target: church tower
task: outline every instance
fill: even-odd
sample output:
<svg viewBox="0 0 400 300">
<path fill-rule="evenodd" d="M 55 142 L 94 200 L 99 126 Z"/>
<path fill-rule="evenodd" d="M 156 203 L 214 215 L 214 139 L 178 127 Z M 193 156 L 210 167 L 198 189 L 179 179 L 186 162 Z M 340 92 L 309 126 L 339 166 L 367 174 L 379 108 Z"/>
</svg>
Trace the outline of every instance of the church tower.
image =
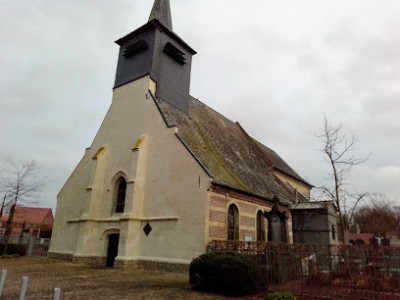
<svg viewBox="0 0 400 300">
<path fill-rule="evenodd" d="M 148 75 L 157 84 L 156 93 L 157 97 L 171 104 L 182 111 L 187 112 L 190 83 L 191 66 L 192 56 L 197 53 L 177 35 L 173 32 L 170 5 L 169 0 L 155 0 L 149 19 L 148 23 L 118 40 L 116 42 L 120 47 L 119 57 L 114 89 Z"/>
<path fill-rule="evenodd" d="M 111 266 L 115 263 L 124 265 L 136 262 L 151 261 L 188 264 L 192 258 L 202 253 L 204 248 L 206 201 L 198 201 L 207 197 L 210 178 L 179 139 L 177 126 L 168 126 L 160 110 L 160 102 L 180 113 L 188 114 L 190 98 L 189 93 L 192 56 L 197 53 L 173 32 L 169 0 L 155 0 L 148 22 L 141 27 L 116 41 L 120 49 L 111 105 L 92 143 L 57 196 L 57 207 L 50 252 L 50 256 Z"/>
</svg>

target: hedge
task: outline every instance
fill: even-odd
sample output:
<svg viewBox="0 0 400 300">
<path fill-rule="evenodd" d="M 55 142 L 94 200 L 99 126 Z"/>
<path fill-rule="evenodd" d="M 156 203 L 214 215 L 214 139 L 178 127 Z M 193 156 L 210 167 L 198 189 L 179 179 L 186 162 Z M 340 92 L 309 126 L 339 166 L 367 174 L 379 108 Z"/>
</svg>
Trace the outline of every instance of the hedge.
<svg viewBox="0 0 400 300">
<path fill-rule="evenodd" d="M 260 267 L 256 260 L 249 256 L 237 253 L 225 252 L 217 252 L 202 255 L 194 259 L 190 264 L 189 271 L 190 282 L 192 289 L 200 291 L 209 292 L 233 296 L 239 296 L 256 293 L 262 286 L 261 281 L 261 272 Z"/>
</svg>

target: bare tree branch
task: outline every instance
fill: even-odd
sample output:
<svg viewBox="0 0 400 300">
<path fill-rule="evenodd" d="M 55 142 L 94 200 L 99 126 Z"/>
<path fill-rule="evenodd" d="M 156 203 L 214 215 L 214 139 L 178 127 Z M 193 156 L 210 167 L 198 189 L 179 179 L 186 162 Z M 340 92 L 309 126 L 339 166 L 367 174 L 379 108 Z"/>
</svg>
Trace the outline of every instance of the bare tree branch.
<svg viewBox="0 0 400 300">
<path fill-rule="evenodd" d="M 343 238 L 346 236 L 346 231 L 354 214 L 355 210 L 358 205 L 365 197 L 366 193 L 351 195 L 348 191 L 347 181 L 346 180 L 353 167 L 362 163 L 368 160 L 369 156 L 361 157 L 357 156 L 354 152 L 356 148 L 358 141 L 357 137 L 346 129 L 344 125 L 340 123 L 334 126 L 330 124 L 326 115 L 324 115 L 324 125 L 320 133 L 315 135 L 322 141 L 322 146 L 320 150 L 325 156 L 331 167 L 330 177 L 331 177 L 332 186 L 327 186 L 319 187 L 323 195 L 330 198 L 326 200 L 333 200 L 338 210 L 340 230 Z"/>
<path fill-rule="evenodd" d="M 5 207 L 10 207 L 10 211 L 4 238 L 4 255 L 6 254 L 15 208 L 15 207 L 24 205 L 35 204 L 39 201 L 39 194 L 46 185 L 48 181 L 45 177 L 41 176 L 40 171 L 37 165 L 34 161 L 20 162 L 14 160 L 10 158 L 5 158 L 0 167 L 0 192 L 4 193 L 4 205 L 2 205 L 2 210 Z"/>
</svg>

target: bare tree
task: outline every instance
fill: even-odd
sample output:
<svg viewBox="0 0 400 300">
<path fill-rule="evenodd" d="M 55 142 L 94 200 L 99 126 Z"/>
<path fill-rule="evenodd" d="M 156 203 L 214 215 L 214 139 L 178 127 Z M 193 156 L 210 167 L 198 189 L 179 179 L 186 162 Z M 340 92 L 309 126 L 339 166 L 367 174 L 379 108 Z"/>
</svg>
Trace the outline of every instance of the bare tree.
<svg viewBox="0 0 400 300">
<path fill-rule="evenodd" d="M 15 208 L 18 206 L 37 204 L 41 192 L 47 183 L 47 179 L 41 175 L 39 168 L 34 161 L 18 162 L 10 158 L 5 158 L 0 168 L 1 172 L 0 183 L 0 191 L 5 194 L 3 208 L 9 208 L 9 215 L 3 240 L 4 246 L 4 256 L 6 253 L 9 241 Z"/>
<path fill-rule="evenodd" d="M 324 115 L 324 126 L 321 132 L 317 136 L 322 142 L 324 146 L 320 150 L 325 156 L 331 167 L 330 175 L 331 183 L 332 184 L 320 187 L 323 193 L 330 200 L 334 201 L 337 207 L 339 216 L 339 231 L 345 243 L 346 233 L 358 204 L 369 194 L 367 193 L 360 193 L 352 194 L 349 189 L 347 180 L 350 172 L 354 166 L 364 163 L 370 156 L 360 157 L 355 154 L 355 149 L 358 142 L 357 137 L 349 131 L 341 124 L 333 126 L 328 122 L 326 115 Z"/>
<path fill-rule="evenodd" d="M 376 236 L 383 237 L 390 240 L 394 235 L 398 236 L 400 227 L 399 221 L 400 219 L 400 213 L 396 209 L 393 201 L 384 195 L 372 194 L 368 205 L 358 208 L 354 215 L 354 223 L 359 230 L 363 233 L 374 233 Z"/>
</svg>

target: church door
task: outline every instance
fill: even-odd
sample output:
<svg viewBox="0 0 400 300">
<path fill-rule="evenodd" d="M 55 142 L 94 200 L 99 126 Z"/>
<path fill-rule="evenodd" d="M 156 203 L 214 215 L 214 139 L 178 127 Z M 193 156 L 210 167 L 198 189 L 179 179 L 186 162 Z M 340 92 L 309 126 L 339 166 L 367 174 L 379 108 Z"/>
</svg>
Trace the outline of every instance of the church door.
<svg viewBox="0 0 400 300">
<path fill-rule="evenodd" d="M 117 257 L 118 253 L 119 238 L 119 234 L 110 234 L 108 238 L 108 248 L 106 266 L 109 267 L 114 267 L 115 259 Z"/>
</svg>

